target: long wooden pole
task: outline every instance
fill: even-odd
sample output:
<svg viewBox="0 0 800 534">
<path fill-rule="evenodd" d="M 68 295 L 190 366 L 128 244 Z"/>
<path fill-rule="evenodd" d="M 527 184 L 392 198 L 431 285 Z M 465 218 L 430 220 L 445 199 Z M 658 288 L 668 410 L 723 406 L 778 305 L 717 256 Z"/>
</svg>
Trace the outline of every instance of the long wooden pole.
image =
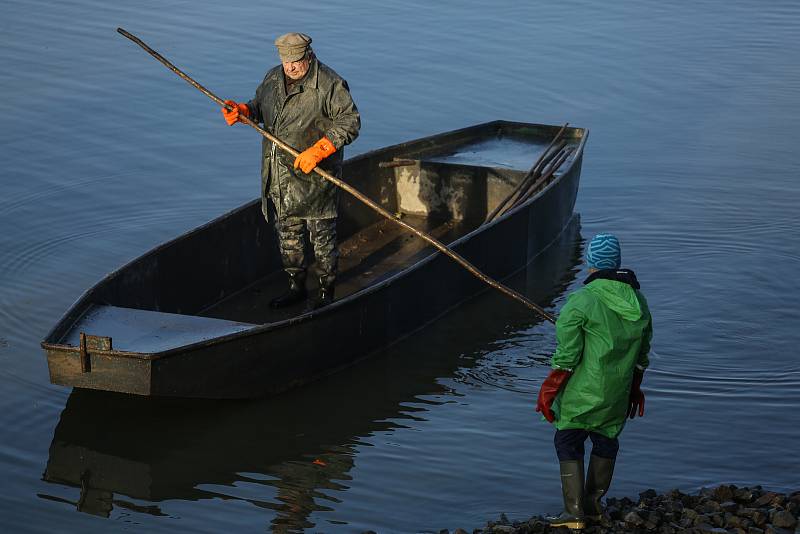
<svg viewBox="0 0 800 534">
<path fill-rule="evenodd" d="M 432 245 L 440 251 L 454 260 L 472 274 L 487 284 L 526 306 L 551 323 L 555 323 L 555 318 L 523 295 L 487 276 L 461 256 L 445 245 L 428 234 L 417 229 L 396 217 L 392 214 L 353 187 L 320 168 L 316 167 L 314 171 L 323 178 L 349 193 L 384 217 L 395 222 Z M 166 67 L 221 106 L 229 110 L 234 109 L 217 96 L 190 77 L 138 38 L 121 28 L 117 28 L 118 32 L 138 45 Z M 245 116 L 240 114 L 239 121 L 251 126 L 263 136 L 294 157 L 298 156 L 299 152 L 276 137 Z"/>
</svg>

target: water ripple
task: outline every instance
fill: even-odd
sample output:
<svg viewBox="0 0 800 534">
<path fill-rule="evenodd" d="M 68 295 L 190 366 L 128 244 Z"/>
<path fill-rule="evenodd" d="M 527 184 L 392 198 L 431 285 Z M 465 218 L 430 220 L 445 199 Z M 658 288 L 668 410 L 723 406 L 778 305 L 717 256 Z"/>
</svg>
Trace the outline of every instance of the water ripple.
<svg viewBox="0 0 800 534">
<path fill-rule="evenodd" d="M 583 238 L 604 230 L 621 235 L 625 260 L 638 272 L 656 324 L 651 368 L 645 377 L 649 414 L 626 430 L 614 493 L 634 496 L 646 485 L 690 486 L 732 480 L 786 487 L 796 484 L 796 473 L 778 461 L 797 440 L 800 372 L 795 354 L 798 338 L 799 190 L 795 126 L 799 120 L 800 3 L 784 0 L 765 3 L 713 0 L 683 5 L 645 1 L 548 3 L 486 2 L 319 3 L 191 3 L 11 0 L 4 5 L 0 59 L 3 178 L 0 199 L 0 422 L 10 436 L 0 447 L 1 511 L 26 519 L 7 528 L 99 532 L 117 528 L 149 531 L 248 531 L 256 524 L 274 531 L 427 531 L 482 524 L 502 511 L 526 517 L 560 507 L 550 427 L 537 422 L 530 403 L 547 371 L 555 340 L 550 325 L 536 325 L 507 302 L 487 297 L 457 316 L 460 327 L 431 325 L 396 358 L 377 359 L 373 370 L 302 388 L 288 401 L 188 407 L 164 423 L 154 404 L 139 405 L 121 421 L 98 419 L 54 449 L 54 456 L 73 447 L 82 455 L 146 478 L 149 498 L 125 497 L 126 487 L 114 486 L 110 521 L 76 512 L 81 490 L 41 480 L 57 423 L 88 417 L 92 404 L 57 417 L 70 392 L 49 384 L 39 339 L 83 290 L 133 257 L 258 195 L 258 138 L 249 130 L 223 127 L 217 107 L 114 32 L 121 25 L 137 34 L 220 95 L 249 99 L 264 70 L 276 61 L 270 39 L 285 31 L 309 31 L 320 57 L 347 78 L 362 113 L 362 133 L 348 154 L 489 120 L 504 119 L 590 127 L 578 200 Z M 557 311 L 580 282 L 586 266 L 571 266 L 549 307 Z M 275 432 L 252 448 L 252 465 L 231 467 L 225 460 L 238 457 L 263 427 Z M 283 26 L 303 12 L 302 28 Z M 108 433 L 111 422 L 130 442 Z M 303 448 L 298 433 L 313 435 Z"/>
</svg>

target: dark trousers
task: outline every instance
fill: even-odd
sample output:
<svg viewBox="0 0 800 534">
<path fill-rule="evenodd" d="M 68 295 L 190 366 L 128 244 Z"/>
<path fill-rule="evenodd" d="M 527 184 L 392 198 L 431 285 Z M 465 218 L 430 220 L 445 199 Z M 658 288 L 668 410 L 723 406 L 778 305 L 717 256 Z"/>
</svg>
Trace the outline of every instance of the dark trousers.
<svg viewBox="0 0 800 534">
<path fill-rule="evenodd" d="M 608 459 L 615 459 L 619 448 L 619 442 L 617 438 L 610 438 L 598 433 L 580 429 L 568 429 L 564 430 L 557 430 L 554 437 L 554 443 L 559 461 L 578 460 L 583 460 L 585 455 L 584 443 L 588 437 L 592 442 L 592 450 L 591 454 Z"/>
<path fill-rule="evenodd" d="M 316 270 L 321 282 L 325 285 L 333 284 L 336 278 L 338 259 L 338 251 L 336 245 L 336 219 L 311 219 L 288 218 L 276 221 L 276 226 L 283 265 L 287 272 L 299 273 L 305 271 L 307 263 L 305 256 L 305 244 L 304 233 L 307 229 L 316 261 Z"/>
</svg>

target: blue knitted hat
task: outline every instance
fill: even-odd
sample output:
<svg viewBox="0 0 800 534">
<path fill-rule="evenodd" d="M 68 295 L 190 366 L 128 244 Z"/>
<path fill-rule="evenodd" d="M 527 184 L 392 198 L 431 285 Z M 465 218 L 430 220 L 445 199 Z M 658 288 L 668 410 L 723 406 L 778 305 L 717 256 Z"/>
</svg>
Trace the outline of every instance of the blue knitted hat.
<svg viewBox="0 0 800 534">
<path fill-rule="evenodd" d="M 589 267 L 597 269 L 619 269 L 621 265 L 621 248 L 617 237 L 612 234 L 598 234 L 591 239 L 586 251 L 586 259 Z"/>
</svg>

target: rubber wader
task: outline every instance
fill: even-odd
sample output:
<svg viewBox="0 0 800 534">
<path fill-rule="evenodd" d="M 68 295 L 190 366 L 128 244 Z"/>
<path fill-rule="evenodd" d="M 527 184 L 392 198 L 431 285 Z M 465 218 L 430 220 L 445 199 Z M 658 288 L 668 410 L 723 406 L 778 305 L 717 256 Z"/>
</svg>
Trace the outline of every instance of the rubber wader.
<svg viewBox="0 0 800 534">
<path fill-rule="evenodd" d="M 585 492 L 584 497 L 584 512 L 586 518 L 595 521 L 600 521 L 602 518 L 602 508 L 601 499 L 607 492 L 610 486 L 615 463 L 615 459 L 609 459 L 591 455 L 586 476 Z"/>
<path fill-rule="evenodd" d="M 269 305 L 273 308 L 281 308 L 286 307 L 306 299 L 307 293 L 305 284 L 306 276 L 306 272 L 294 270 L 291 271 L 287 270 L 287 274 L 289 278 L 289 288 L 287 292 L 282 295 L 271 300 Z"/>
<path fill-rule="evenodd" d="M 548 517 L 546 518 L 551 527 L 566 527 L 572 529 L 579 530 L 585 528 L 585 523 L 583 507 L 584 489 L 584 463 L 582 459 L 578 460 L 560 461 L 560 472 L 562 491 L 564 503 L 564 512 L 558 516 Z"/>
<path fill-rule="evenodd" d="M 320 278 L 318 291 L 316 296 L 310 299 L 307 307 L 308 311 L 318 309 L 327 305 L 333 302 L 334 294 L 334 288 L 335 284 L 327 281 L 327 276 L 321 276 Z"/>
</svg>

